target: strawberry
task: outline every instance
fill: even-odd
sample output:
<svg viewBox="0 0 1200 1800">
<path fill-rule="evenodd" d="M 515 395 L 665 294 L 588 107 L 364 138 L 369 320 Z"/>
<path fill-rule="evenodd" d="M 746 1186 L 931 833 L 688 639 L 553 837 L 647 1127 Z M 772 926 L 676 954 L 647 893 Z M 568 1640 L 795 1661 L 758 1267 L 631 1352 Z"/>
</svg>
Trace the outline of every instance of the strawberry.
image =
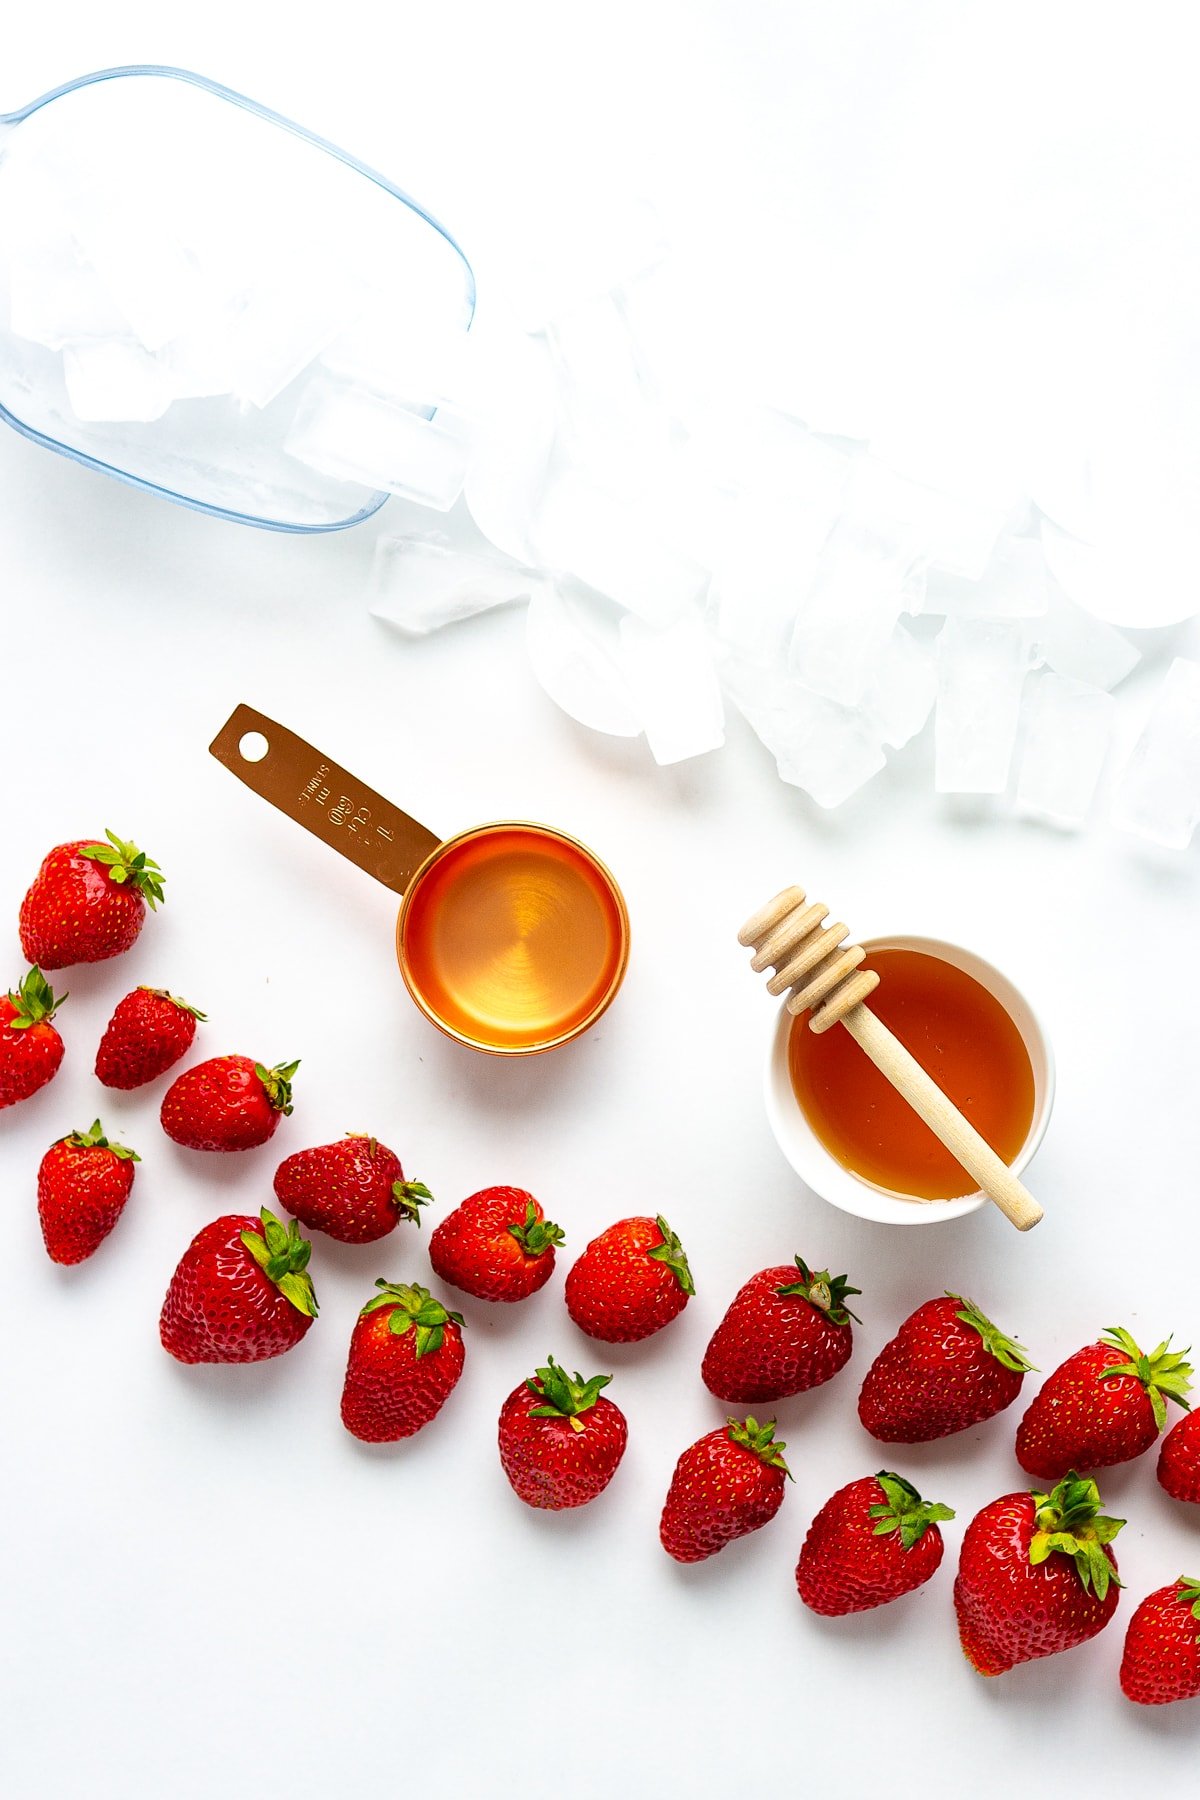
<svg viewBox="0 0 1200 1800">
<path fill-rule="evenodd" d="M 954 1518 L 954 1512 L 943 1505 L 925 1502 L 911 1485 L 895 1473 L 880 1470 L 877 1476 L 861 1478 L 839 1489 L 817 1513 L 806 1536 L 796 1569 L 796 1586 L 803 1602 L 820 1615 L 839 1616 L 871 1609 L 901 1597 L 927 1582 L 939 1567 L 945 1547 L 936 1521 Z"/>
<path fill-rule="evenodd" d="M 514 1303 L 541 1289 L 549 1279 L 555 1266 L 555 1248 L 565 1237 L 559 1226 L 546 1220 L 541 1205 L 525 1190 L 499 1185 L 472 1194 L 439 1223 L 430 1238 L 429 1253 L 432 1266 L 441 1279 L 480 1299 Z"/>
<path fill-rule="evenodd" d="M 19 922 L 21 944 L 27 960 L 51 970 L 74 964 L 99 961 L 129 951 L 143 927 L 147 903 L 154 910 L 163 898 L 161 870 L 136 845 L 121 841 L 109 830 L 106 843 L 85 839 L 57 846 L 48 853 L 21 904 Z"/>
<path fill-rule="evenodd" d="M 176 1143 L 192 1149 L 219 1152 L 241 1151 L 266 1143 L 274 1133 L 282 1116 L 293 1112 L 291 1079 L 299 1065 L 295 1062 L 269 1069 L 245 1056 L 231 1055 L 206 1060 L 178 1076 L 163 1097 L 160 1113 L 163 1130 Z"/>
<path fill-rule="evenodd" d="M 1200 1696 L 1200 1580 L 1183 1576 L 1147 1596 L 1135 1610 L 1127 1631 L 1119 1677 L 1122 1691 L 1130 1701 L 1145 1705 L 1157 1705 Z"/>
<path fill-rule="evenodd" d="M 420 1207 L 433 1196 L 422 1182 L 407 1182 L 397 1155 L 373 1137 L 349 1132 L 341 1141 L 297 1152 L 282 1161 L 274 1177 L 274 1191 L 281 1203 L 309 1229 L 321 1231 L 342 1243 L 374 1242 L 391 1232 L 402 1218 L 420 1225 Z"/>
<path fill-rule="evenodd" d="M 29 1097 L 48 1082 L 58 1070 L 64 1053 L 63 1041 L 51 1020 L 56 1009 L 67 997 L 66 993 L 56 1000 L 39 967 L 35 965 L 27 973 L 15 990 L 0 998 L 0 1109 Z"/>
<path fill-rule="evenodd" d="M 612 1378 L 602 1374 L 585 1380 L 577 1371 L 573 1379 L 549 1356 L 547 1364 L 512 1392 L 504 1403 L 499 1418 L 499 1454 L 504 1471 L 517 1496 L 531 1507 L 558 1510 L 580 1506 L 596 1498 L 611 1481 L 626 1447 L 627 1427 L 623 1411 L 599 1392 Z"/>
<path fill-rule="evenodd" d="M 310 1329 L 318 1308 L 307 1266 L 312 1248 L 294 1221 L 287 1228 L 265 1208 L 258 1218 L 226 1214 L 199 1231 L 180 1261 L 168 1287 L 160 1319 L 160 1336 L 164 1348 L 180 1362 L 251 1362 L 274 1357 L 292 1349 Z"/>
<path fill-rule="evenodd" d="M 126 1204 L 134 1179 L 134 1164 L 140 1160 L 135 1152 L 106 1138 L 98 1118 L 86 1133 L 74 1132 L 53 1144 L 40 1162 L 37 1187 L 39 1218 L 48 1255 L 54 1262 L 65 1265 L 76 1264 L 91 1256 L 114 1227 Z"/>
<path fill-rule="evenodd" d="M 1190 1412 L 1176 1422 L 1163 1439 L 1157 1466 L 1157 1479 L 1167 1493 L 1177 1500 L 1200 1504 L 1200 1412 Z"/>
<path fill-rule="evenodd" d="M 823 1384 L 843 1367 L 851 1355 L 853 1337 L 846 1297 L 862 1291 L 848 1284 L 845 1275 L 832 1276 L 826 1271 L 814 1274 L 797 1254 L 794 1269 L 786 1264 L 760 1271 L 741 1287 L 714 1333 L 703 1357 L 702 1379 L 711 1392 L 725 1402 L 743 1403 L 778 1400 Z"/>
<path fill-rule="evenodd" d="M 341 1403 L 342 1422 L 355 1437 L 368 1443 L 391 1442 L 410 1437 L 436 1417 L 462 1374 L 464 1359 L 461 1315 L 446 1310 L 423 1286 L 390 1284 L 381 1278 L 375 1282 L 380 1291 L 365 1304 L 353 1329 Z"/>
<path fill-rule="evenodd" d="M 1101 1500 L 1095 1484 L 1072 1473 L 1049 1493 L 1014 1492 L 993 1501 L 975 1516 L 964 1534 L 954 1594 L 963 1652 L 980 1675 L 998 1675 L 1019 1663 L 1064 1651 L 1095 1636 L 1108 1622 L 1116 1608 L 1120 1584 L 1110 1544 L 1125 1522 L 1100 1514 Z"/>
<path fill-rule="evenodd" d="M 676 1465 L 661 1518 L 659 1535 L 664 1548 L 675 1560 L 686 1563 L 699 1562 L 719 1552 L 728 1543 L 767 1524 L 779 1510 L 789 1472 L 782 1455 L 785 1444 L 774 1441 L 775 1421 L 760 1426 L 753 1417 L 741 1422 L 731 1417 L 724 1426 L 709 1432 L 682 1453 Z"/>
<path fill-rule="evenodd" d="M 623 1343 L 639 1341 L 662 1329 L 683 1310 L 695 1289 L 685 1252 L 661 1214 L 653 1219 L 639 1216 L 618 1221 L 589 1243 L 566 1276 L 565 1297 L 568 1313 L 579 1328 L 590 1336 L 604 1342 Z"/>
<path fill-rule="evenodd" d="M 155 1079 L 181 1059 L 193 1042 L 197 1021 L 203 1021 L 206 1015 L 169 992 L 140 985 L 118 1003 L 99 1043 L 95 1061 L 95 1074 L 104 1085 L 119 1090 L 133 1090 Z"/>
<path fill-rule="evenodd" d="M 1026 1471 L 1043 1479 L 1058 1479 L 1070 1469 L 1081 1473 L 1114 1465 L 1142 1455 L 1155 1442 L 1166 1421 L 1166 1397 L 1185 1407 L 1191 1370 L 1182 1353 L 1168 1352 L 1169 1338 L 1147 1358 L 1126 1330 L 1109 1327 L 1098 1341 L 1073 1354 L 1051 1374 L 1021 1419 L 1016 1438 L 1016 1458 Z"/>
<path fill-rule="evenodd" d="M 895 1336 L 885 1345 L 867 1371 L 858 1400 L 859 1419 L 867 1431 L 881 1441 L 896 1443 L 928 1442 L 963 1430 L 999 1413 L 1016 1399 L 1030 1364 L 1022 1347 L 1001 1333 L 971 1301 L 951 1294 L 924 1302 L 901 1325 Z"/>
</svg>

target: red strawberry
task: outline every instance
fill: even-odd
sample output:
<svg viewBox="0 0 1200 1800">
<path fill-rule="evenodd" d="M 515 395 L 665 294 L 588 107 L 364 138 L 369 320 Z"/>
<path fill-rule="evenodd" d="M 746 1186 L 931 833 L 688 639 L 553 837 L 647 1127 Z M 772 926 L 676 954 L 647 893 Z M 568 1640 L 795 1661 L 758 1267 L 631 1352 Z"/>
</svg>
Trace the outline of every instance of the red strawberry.
<svg viewBox="0 0 1200 1800">
<path fill-rule="evenodd" d="M 944 1505 L 924 1502 L 907 1480 L 883 1470 L 877 1476 L 862 1478 L 839 1489 L 817 1513 L 804 1541 L 796 1569 L 796 1585 L 801 1598 L 813 1611 L 831 1617 L 872 1609 L 907 1594 L 927 1582 L 941 1563 L 944 1545 L 936 1521 L 953 1518 L 955 1513 Z"/>
<path fill-rule="evenodd" d="M 100 1041 L 95 1062 L 95 1074 L 103 1084 L 113 1089 L 132 1090 L 157 1078 L 178 1061 L 192 1045 L 197 1021 L 205 1020 L 206 1015 L 169 992 L 140 985 L 118 1003 Z"/>
<path fill-rule="evenodd" d="M 742 1422 L 731 1418 L 725 1426 L 709 1432 L 681 1454 L 673 1475 L 660 1522 L 660 1538 L 665 1550 L 678 1562 L 699 1562 L 719 1552 L 726 1544 L 767 1524 L 780 1508 L 789 1471 L 781 1453 L 786 1446 L 774 1441 L 775 1421 L 760 1426 L 752 1417 Z"/>
<path fill-rule="evenodd" d="M 56 1009 L 67 997 L 66 993 L 57 999 L 45 981 L 40 969 L 35 964 L 22 980 L 17 989 L 0 998 L 0 1109 L 29 1097 L 48 1082 L 58 1070 L 64 1051 L 62 1040 L 51 1020 Z"/>
<path fill-rule="evenodd" d="M 98 1118 L 87 1133 L 74 1132 L 53 1144 L 41 1160 L 37 1182 L 39 1218 L 47 1251 L 53 1262 L 66 1265 L 77 1264 L 91 1256 L 114 1227 L 126 1204 L 134 1179 L 134 1164 L 140 1160 L 135 1152 L 106 1138 Z"/>
<path fill-rule="evenodd" d="M 430 1238 L 429 1253 L 432 1266 L 441 1279 L 480 1299 L 505 1302 L 520 1301 L 545 1286 L 555 1266 L 555 1248 L 565 1237 L 559 1226 L 545 1219 L 542 1207 L 527 1191 L 512 1187 L 496 1186 L 472 1194 L 439 1223 Z"/>
<path fill-rule="evenodd" d="M 393 1285 L 380 1278 L 375 1284 L 380 1290 L 363 1308 L 353 1330 L 341 1403 L 342 1422 L 358 1440 L 373 1443 L 398 1441 L 414 1434 L 436 1417 L 461 1376 L 464 1363 L 461 1314 L 447 1311 L 423 1286 Z"/>
<path fill-rule="evenodd" d="M 252 1362 L 277 1356 L 293 1348 L 310 1329 L 318 1308 L 307 1266 L 312 1248 L 294 1221 L 287 1229 L 265 1208 L 259 1217 L 222 1215 L 198 1233 L 183 1256 L 169 1284 L 160 1319 L 162 1346 L 181 1362 Z"/>
<path fill-rule="evenodd" d="M 1030 1365 L 1021 1346 L 1002 1334 L 972 1301 L 951 1294 L 925 1302 L 905 1320 L 868 1369 L 858 1400 L 859 1417 L 866 1430 L 881 1441 L 897 1443 L 927 1442 L 958 1432 L 994 1416 L 1015 1401 Z"/>
<path fill-rule="evenodd" d="M 27 960 L 51 971 L 68 965 L 103 960 L 131 949 L 143 926 L 147 903 L 153 910 L 163 898 L 161 870 L 136 845 L 121 841 L 109 830 L 106 843 L 83 839 L 57 846 L 48 853 L 21 904 L 19 920 L 21 943 Z"/>
<path fill-rule="evenodd" d="M 565 1286 L 566 1308 L 579 1329 L 603 1342 L 625 1343 L 639 1341 L 662 1329 L 681 1312 L 695 1291 L 686 1254 L 661 1214 L 654 1219 L 639 1216 L 620 1220 L 591 1241 L 567 1274 Z"/>
<path fill-rule="evenodd" d="M 1167 1493 L 1177 1500 L 1200 1504 L 1200 1412 L 1190 1412 L 1175 1423 L 1163 1439 L 1157 1466 L 1157 1478 Z"/>
<path fill-rule="evenodd" d="M 1016 1438 L 1016 1458 L 1027 1472 L 1051 1481 L 1070 1471 L 1085 1472 L 1114 1465 L 1142 1455 L 1155 1442 L 1166 1423 L 1165 1397 L 1185 1406 L 1191 1370 L 1182 1353 L 1168 1353 L 1169 1338 L 1147 1358 L 1126 1330 L 1109 1327 L 1100 1340 L 1073 1354 L 1051 1374 L 1021 1419 Z"/>
<path fill-rule="evenodd" d="M 1139 1704 L 1154 1705 L 1200 1696 L 1200 1580 L 1184 1577 L 1151 1593 L 1139 1604 L 1129 1623 L 1120 1670 L 1120 1685 L 1127 1698 Z"/>
<path fill-rule="evenodd" d="M 291 1079 L 300 1063 L 296 1062 L 269 1069 L 245 1056 L 232 1055 L 210 1059 L 186 1071 L 173 1082 L 163 1098 L 160 1115 L 164 1132 L 178 1144 L 192 1149 L 219 1152 L 241 1151 L 263 1144 L 273 1136 L 282 1116 L 293 1112 Z"/>
<path fill-rule="evenodd" d="M 295 1153 L 283 1161 L 274 1176 L 274 1190 L 279 1201 L 307 1227 L 346 1243 L 374 1242 L 391 1232 L 402 1218 L 420 1225 L 420 1206 L 433 1197 L 423 1182 L 406 1182 L 401 1164 L 395 1153 L 371 1136 L 349 1133 L 341 1141 Z"/>
<path fill-rule="evenodd" d="M 814 1274 L 797 1254 L 794 1269 L 786 1264 L 758 1272 L 739 1290 L 709 1342 L 702 1364 L 702 1379 L 711 1392 L 723 1401 L 741 1403 L 777 1400 L 823 1384 L 843 1367 L 852 1353 L 852 1315 L 844 1304 L 846 1297 L 862 1291 L 847 1284 L 845 1275 L 832 1276 L 826 1271 Z"/>
<path fill-rule="evenodd" d="M 599 1392 L 612 1378 L 603 1374 L 586 1380 L 577 1372 L 572 1379 L 550 1356 L 547 1365 L 517 1388 L 504 1403 L 499 1418 L 499 1454 L 504 1471 L 517 1496 L 531 1507 L 558 1510 L 584 1505 L 598 1496 L 612 1479 L 626 1447 L 627 1427 L 623 1412 Z"/>
<path fill-rule="evenodd" d="M 1120 1584 L 1110 1543 L 1125 1522 L 1100 1515 L 1101 1499 L 1095 1483 L 1071 1474 L 1049 1493 L 1012 1492 L 983 1507 L 965 1531 L 954 1595 L 963 1652 L 980 1675 L 998 1675 L 1019 1663 L 1064 1651 L 1095 1636 L 1108 1622 L 1116 1608 Z"/>
</svg>

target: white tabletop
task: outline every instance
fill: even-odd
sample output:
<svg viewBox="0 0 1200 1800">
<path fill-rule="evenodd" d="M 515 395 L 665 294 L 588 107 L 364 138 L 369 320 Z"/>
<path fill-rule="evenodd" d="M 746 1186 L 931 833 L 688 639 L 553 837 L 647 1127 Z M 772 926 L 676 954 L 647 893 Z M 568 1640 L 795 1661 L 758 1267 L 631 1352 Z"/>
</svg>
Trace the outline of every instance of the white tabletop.
<svg viewBox="0 0 1200 1800">
<path fill-rule="evenodd" d="M 1200 1344 L 1195 1281 L 1197 854 L 1161 855 L 1099 827 L 1074 837 L 933 796 L 928 733 L 847 808 L 825 815 L 776 779 L 770 759 L 735 717 L 724 750 L 678 768 L 656 769 L 642 743 L 594 737 L 554 710 L 525 666 L 520 612 L 508 610 L 413 643 L 366 614 L 363 592 L 375 537 L 402 514 L 313 541 L 245 530 L 166 505 L 0 433 L 7 805 L 0 884 L 11 918 L 45 848 L 110 826 L 145 846 L 167 871 L 169 901 L 124 960 L 64 973 L 66 1061 L 56 1082 L 0 1123 L 6 1214 L 0 1342 L 7 1375 L 4 1791 L 23 1800 L 81 1782 L 93 1800 L 229 1794 L 323 1798 L 377 1781 L 479 1796 L 717 1795 L 743 1785 L 837 1780 L 855 1795 L 901 1778 L 932 1797 L 1005 1794 L 1077 1780 L 1093 1795 L 1171 1790 L 1195 1764 L 1197 1704 L 1148 1713 L 1124 1702 L 1115 1682 L 1125 1621 L 1144 1592 L 1200 1567 L 1200 1520 L 1160 1492 L 1150 1457 L 1099 1479 L 1107 1503 L 1130 1521 L 1116 1546 L 1126 1590 L 1109 1631 L 1086 1647 L 985 1683 L 961 1658 L 950 1598 L 960 1532 L 979 1505 L 1027 1482 L 1011 1454 L 1016 1413 L 937 1446 L 884 1450 L 859 1428 L 853 1402 L 865 1366 L 908 1310 L 946 1287 L 971 1295 L 1049 1369 L 1108 1325 Z M 147 59 L 193 67 L 278 107 L 391 172 L 450 221 L 542 156 L 637 176 L 692 246 L 709 203 L 808 228 L 806 259 L 843 254 L 879 196 L 890 143 L 932 157 L 939 127 L 970 123 L 962 90 L 926 114 L 953 7 L 866 8 L 854 28 L 766 7 L 616 7 L 567 23 L 562 7 L 375 9 L 351 0 L 323 22 L 269 24 L 222 0 L 181 21 L 117 0 L 10 27 L 0 108 L 91 67 Z M 1059 1094 L 1048 1138 L 1028 1173 L 1046 1221 L 1024 1238 L 991 1211 L 929 1230 L 887 1230 L 836 1213 L 799 1185 L 769 1137 L 759 1092 L 772 1008 L 733 937 L 744 914 L 793 878 L 830 899 L 859 934 L 909 929 L 968 943 L 1013 975 L 1043 1013 L 1058 1057 Z M 467 1303 L 467 1372 L 442 1417 L 407 1445 L 367 1450 L 342 1430 L 337 1406 L 350 1326 L 374 1279 L 430 1280 L 423 1238 L 403 1228 L 376 1250 L 315 1244 L 320 1321 L 293 1355 L 253 1368 L 182 1368 L 158 1348 L 156 1314 L 177 1256 L 205 1221 L 268 1203 L 277 1156 L 353 1129 L 376 1132 L 437 1195 L 431 1218 L 491 1182 L 528 1186 L 568 1232 L 567 1258 L 616 1217 L 661 1210 L 685 1241 L 699 1290 L 680 1320 L 648 1344 L 613 1350 L 589 1343 L 566 1318 L 560 1278 L 519 1309 Z M 408 1003 L 391 952 L 395 899 L 246 792 L 205 753 L 211 735 L 241 699 L 282 720 L 439 831 L 505 815 L 557 822 L 595 846 L 619 876 L 633 916 L 633 960 L 617 1004 L 585 1038 L 544 1058 L 498 1063 L 446 1041 Z M 775 1408 L 795 1477 L 776 1522 L 703 1566 L 677 1568 L 658 1546 L 657 1518 L 676 1455 L 724 1415 L 697 1375 L 706 1339 L 742 1279 L 797 1252 L 863 1289 L 851 1368 L 824 1389 Z M 90 1074 L 94 1045 L 115 1001 L 137 982 L 168 986 L 209 1012 L 196 1049 L 300 1062 L 294 1115 L 261 1153 L 204 1159 L 164 1139 L 153 1090 L 110 1096 Z M 838 1485 L 883 1466 L 956 1508 L 943 1569 L 919 1595 L 856 1620 L 819 1620 L 798 1602 L 792 1572 L 808 1520 Z M 631 1428 L 627 1457 L 607 1494 L 579 1514 L 535 1514 L 509 1492 L 494 1447 L 500 1401 L 549 1353 L 586 1373 L 608 1369 Z M 72 1271 L 48 1263 L 37 1228 L 33 1183 L 44 1147 L 96 1115 L 143 1155 L 128 1213 L 92 1262 Z M 1147 641 L 1147 666 L 1121 690 L 1121 737 L 1128 744 L 1170 649 L 1198 650 L 1188 629 Z M 1015 80 L 1021 24 L 1005 9 L 1005 58 L 987 65 L 984 31 L 957 46 L 994 107 L 987 67 Z M 1072 67 L 1066 22 L 1050 36 L 1057 72 Z"/>
</svg>

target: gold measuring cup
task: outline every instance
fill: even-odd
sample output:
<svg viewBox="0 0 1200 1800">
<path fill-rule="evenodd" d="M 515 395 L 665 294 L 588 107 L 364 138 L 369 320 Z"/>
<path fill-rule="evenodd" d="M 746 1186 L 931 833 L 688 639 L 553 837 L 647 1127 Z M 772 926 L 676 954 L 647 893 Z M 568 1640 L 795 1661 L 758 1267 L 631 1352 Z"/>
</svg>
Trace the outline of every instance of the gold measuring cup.
<svg viewBox="0 0 1200 1800">
<path fill-rule="evenodd" d="M 626 973 L 630 939 L 628 912 L 618 884 L 602 861 L 580 841 L 553 827 L 524 821 L 502 821 L 473 827 L 443 840 L 291 732 L 247 705 L 239 705 L 210 745 L 212 755 L 252 790 L 403 898 L 395 932 L 400 975 L 419 1008 L 444 1034 L 479 1051 L 510 1056 L 539 1053 L 571 1040 L 589 1028 L 610 1005 Z"/>
</svg>

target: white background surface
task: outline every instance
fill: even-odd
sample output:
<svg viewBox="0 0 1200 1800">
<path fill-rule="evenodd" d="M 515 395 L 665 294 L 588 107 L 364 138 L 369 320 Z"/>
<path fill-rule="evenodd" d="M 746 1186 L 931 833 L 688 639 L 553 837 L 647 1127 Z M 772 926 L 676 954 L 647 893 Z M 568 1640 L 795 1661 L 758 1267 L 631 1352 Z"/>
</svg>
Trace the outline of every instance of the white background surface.
<svg viewBox="0 0 1200 1800">
<path fill-rule="evenodd" d="M 525 670 L 519 614 L 503 613 L 414 647 L 368 617 L 361 597 L 375 533 L 398 515 L 321 542 L 254 534 L 157 503 L 4 434 L 0 439 L 6 809 L 0 888 L 10 918 L 46 847 L 109 825 L 145 845 L 167 871 L 169 903 L 123 962 L 70 972 L 62 1075 L 0 1126 L 5 1212 L 1 1328 L 6 1376 L 3 1787 L 21 1800 L 73 1785 L 90 1796 L 333 1795 L 374 1781 L 482 1796 L 716 1793 L 836 1778 L 854 1795 L 900 1777 L 932 1796 L 996 1795 L 1077 1780 L 1094 1795 L 1174 1791 L 1196 1764 L 1197 1706 L 1135 1711 L 1115 1685 L 1124 1621 L 1144 1592 L 1200 1565 L 1200 1523 L 1157 1489 L 1151 1458 L 1102 1479 L 1128 1589 L 1113 1627 L 1086 1648 L 984 1683 L 960 1656 L 949 1597 L 960 1532 L 978 1505 L 1025 1482 L 1010 1452 L 1015 1414 L 945 1444 L 881 1455 L 853 1415 L 857 1380 L 904 1313 L 947 1286 L 970 1293 L 1049 1368 L 1108 1324 L 1127 1324 L 1143 1344 L 1200 1339 L 1195 1283 L 1197 855 L 1159 856 L 1099 829 L 1075 839 L 933 798 L 927 735 L 848 809 L 826 816 L 776 781 L 769 760 L 735 719 L 725 751 L 674 770 L 654 769 L 642 745 L 593 738 L 556 713 Z M 1081 217 L 1116 264 L 1104 223 L 1145 214 L 1179 250 L 1192 124 L 1175 109 L 1186 13 L 1108 9 L 926 7 L 410 8 L 347 4 L 319 17 L 215 1 L 188 23 L 121 0 L 8 26 L 0 109 L 87 69 L 139 59 L 189 65 L 275 106 L 379 165 L 444 216 L 465 242 L 539 166 L 624 178 L 658 198 L 677 244 L 724 279 L 729 323 L 785 302 L 805 340 L 840 303 L 863 321 L 864 370 L 904 356 L 880 331 L 894 293 L 906 318 L 1033 333 L 1010 281 L 1024 257 L 1028 291 L 1087 312 L 1088 281 L 1064 285 L 1040 230 L 1023 238 L 1023 196 L 1081 194 L 1061 237 L 1078 247 Z M 560 1281 L 513 1313 L 468 1303 L 468 1369 L 440 1421 L 406 1446 L 370 1451 L 347 1438 L 336 1413 L 350 1323 L 376 1275 L 424 1280 L 425 1244 L 403 1228 L 377 1252 L 316 1243 L 321 1318 L 297 1352 L 256 1369 L 183 1369 L 157 1346 L 157 1308 L 182 1247 L 218 1211 L 257 1209 L 279 1156 L 353 1127 L 382 1135 L 447 1208 L 480 1184 L 526 1184 L 569 1232 L 568 1255 L 622 1214 L 663 1209 L 689 1249 L 700 1292 L 679 1321 L 648 1345 L 598 1353 L 566 1320 Z M 863 933 L 907 928 L 964 940 L 1008 970 L 1041 1008 L 1058 1053 L 1060 1098 L 1030 1178 L 1048 1218 L 1026 1239 L 989 1212 L 940 1228 L 889 1232 L 836 1214 L 798 1186 L 769 1139 L 758 1092 L 771 1008 L 732 937 L 745 912 L 798 877 Z M 442 1040 L 408 1004 L 390 955 L 394 900 L 240 789 L 204 748 L 239 699 L 271 712 L 439 829 L 510 814 L 561 823 L 595 845 L 623 881 L 634 921 L 634 959 L 620 1001 L 589 1037 L 549 1058 L 500 1066 Z M 707 1335 L 743 1278 L 798 1251 L 864 1289 L 854 1363 L 836 1383 L 777 1408 L 796 1480 L 774 1525 L 691 1571 L 671 1565 L 657 1544 L 657 1515 L 677 1452 L 723 1416 L 696 1373 Z M 210 1012 L 197 1048 L 301 1061 L 296 1109 L 267 1151 L 222 1161 L 179 1152 L 158 1131 L 158 1093 L 110 1098 L 89 1071 L 111 1005 L 137 981 L 168 985 Z M 835 1487 L 883 1463 L 958 1509 L 942 1571 L 921 1594 L 873 1616 L 822 1622 L 797 1602 L 791 1572 L 808 1519 Z M 603 1500 L 574 1517 L 530 1513 L 507 1490 L 493 1446 L 499 1402 L 550 1350 L 571 1367 L 610 1369 L 632 1430 L 625 1464 Z M 37 1231 L 33 1179 L 44 1146 L 96 1114 L 143 1154 L 127 1217 L 95 1259 L 74 1272 L 49 1266 Z M 1121 693 L 1124 740 L 1145 713 L 1148 678 Z M 1196 648 L 1186 632 L 1146 643 L 1152 674 L 1171 645 Z M 886 249 L 885 283 L 855 278 Z M 758 264 L 735 252 L 772 231 Z M 1017 138 L 1021 181 L 1004 177 Z"/>
</svg>

